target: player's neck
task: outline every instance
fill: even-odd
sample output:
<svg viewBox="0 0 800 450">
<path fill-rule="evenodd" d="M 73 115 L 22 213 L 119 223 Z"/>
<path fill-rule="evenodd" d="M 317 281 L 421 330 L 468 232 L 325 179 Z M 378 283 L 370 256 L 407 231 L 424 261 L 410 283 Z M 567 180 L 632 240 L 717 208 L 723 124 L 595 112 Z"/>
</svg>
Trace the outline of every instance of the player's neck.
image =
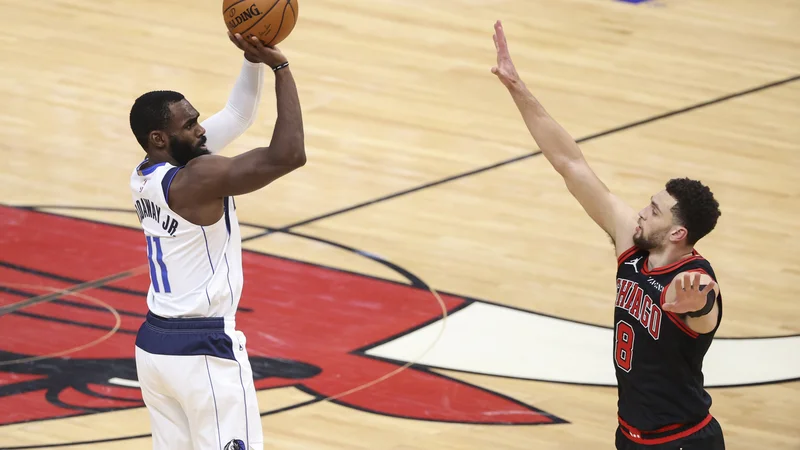
<svg viewBox="0 0 800 450">
<path fill-rule="evenodd" d="M 165 154 L 162 152 L 155 152 L 147 154 L 147 162 L 141 168 L 146 168 L 150 166 L 166 162 L 176 166 L 179 165 L 169 154 Z"/>
<path fill-rule="evenodd" d="M 647 259 L 647 269 L 652 270 L 673 264 L 678 261 L 692 256 L 693 249 L 685 247 L 664 247 L 666 248 L 655 249 L 650 252 Z"/>
</svg>

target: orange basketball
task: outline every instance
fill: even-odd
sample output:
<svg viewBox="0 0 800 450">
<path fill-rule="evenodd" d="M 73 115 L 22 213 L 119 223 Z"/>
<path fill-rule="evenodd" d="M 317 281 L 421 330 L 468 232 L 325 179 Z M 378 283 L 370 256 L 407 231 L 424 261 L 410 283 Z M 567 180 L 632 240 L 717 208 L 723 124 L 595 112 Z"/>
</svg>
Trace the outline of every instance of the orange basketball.
<svg viewBox="0 0 800 450">
<path fill-rule="evenodd" d="M 299 11 L 297 0 L 223 0 L 223 16 L 228 29 L 232 33 L 240 33 L 244 39 L 249 40 L 253 36 L 258 37 L 264 45 L 274 46 L 284 40 L 293 30 L 297 20 Z"/>
</svg>

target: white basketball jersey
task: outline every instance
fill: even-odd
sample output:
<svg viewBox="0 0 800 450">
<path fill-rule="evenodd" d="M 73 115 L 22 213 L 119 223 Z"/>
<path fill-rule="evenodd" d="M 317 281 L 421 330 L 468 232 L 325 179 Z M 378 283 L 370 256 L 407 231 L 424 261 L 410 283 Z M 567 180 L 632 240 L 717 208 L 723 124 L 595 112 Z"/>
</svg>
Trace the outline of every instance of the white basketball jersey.
<svg viewBox="0 0 800 450">
<path fill-rule="evenodd" d="M 168 163 L 157 164 L 144 169 L 139 169 L 146 161 L 133 170 L 130 184 L 134 205 L 146 238 L 146 252 L 151 282 L 147 299 L 148 307 L 152 313 L 162 317 L 224 317 L 233 318 L 237 309 L 243 284 L 240 230 L 232 197 L 224 198 L 224 214 L 217 223 L 207 226 L 196 225 L 179 216 L 169 208 L 167 199 L 170 185 L 179 168 Z"/>
</svg>

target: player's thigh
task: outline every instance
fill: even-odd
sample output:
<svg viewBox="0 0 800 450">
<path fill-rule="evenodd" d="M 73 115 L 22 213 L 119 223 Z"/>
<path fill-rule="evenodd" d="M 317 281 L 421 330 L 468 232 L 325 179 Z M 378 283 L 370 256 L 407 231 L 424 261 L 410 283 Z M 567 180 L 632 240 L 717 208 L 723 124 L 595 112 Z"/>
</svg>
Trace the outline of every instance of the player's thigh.
<svg viewBox="0 0 800 450">
<path fill-rule="evenodd" d="M 263 434 L 260 411 L 254 385 L 254 378 L 247 351 L 246 344 L 246 337 L 242 332 L 237 331 L 233 333 L 234 351 L 234 355 L 239 366 L 240 374 L 240 380 L 243 391 L 243 396 L 246 401 L 246 414 L 248 426 L 249 440 L 249 447 L 253 450 L 263 450 Z"/>
<path fill-rule="evenodd" d="M 146 404 L 150 418 L 153 447 L 154 450 L 193 450 L 192 444 L 189 423 L 179 404 L 175 400 L 163 397 L 153 393 L 147 394 L 143 393 L 143 397 L 147 396 Z"/>
<path fill-rule="evenodd" d="M 187 417 L 178 401 L 168 395 L 169 388 L 163 384 L 159 372 L 160 355 L 152 355 L 136 347 L 135 356 L 138 377 L 143 400 L 149 413 L 153 446 L 153 450 L 192 450 L 191 436 Z"/>
<path fill-rule="evenodd" d="M 263 446 L 262 429 L 254 389 L 252 389 L 252 374 L 248 373 L 249 364 L 244 365 L 237 360 L 207 356 L 199 356 L 202 360 L 201 369 L 193 373 L 193 379 L 190 387 L 183 392 L 181 402 L 187 411 L 195 448 L 223 448 L 229 450 L 261 450 Z M 246 382 L 249 376 L 250 390 Z"/>
</svg>

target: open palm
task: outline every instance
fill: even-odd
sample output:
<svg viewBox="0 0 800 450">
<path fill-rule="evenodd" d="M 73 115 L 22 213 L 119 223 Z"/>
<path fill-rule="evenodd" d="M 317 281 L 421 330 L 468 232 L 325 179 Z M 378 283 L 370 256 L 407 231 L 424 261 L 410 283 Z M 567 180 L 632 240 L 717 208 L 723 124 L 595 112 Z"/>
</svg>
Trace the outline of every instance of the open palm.
<svg viewBox="0 0 800 450">
<path fill-rule="evenodd" d="M 508 48 L 507 42 L 501 21 L 498 20 L 494 26 L 495 33 L 493 37 L 497 53 L 497 65 L 490 70 L 495 74 L 506 87 L 510 87 L 519 83 L 520 79 L 512 61 Z"/>
<path fill-rule="evenodd" d="M 676 285 L 676 293 L 675 297 L 671 302 L 667 302 L 662 305 L 663 310 L 680 314 L 692 312 L 700 310 L 706 305 L 709 292 L 716 288 L 716 283 L 712 280 L 706 287 L 700 284 L 701 277 L 699 273 L 695 273 L 690 279 L 690 274 L 686 273 L 681 277 L 676 277 L 675 281 Z"/>
</svg>

